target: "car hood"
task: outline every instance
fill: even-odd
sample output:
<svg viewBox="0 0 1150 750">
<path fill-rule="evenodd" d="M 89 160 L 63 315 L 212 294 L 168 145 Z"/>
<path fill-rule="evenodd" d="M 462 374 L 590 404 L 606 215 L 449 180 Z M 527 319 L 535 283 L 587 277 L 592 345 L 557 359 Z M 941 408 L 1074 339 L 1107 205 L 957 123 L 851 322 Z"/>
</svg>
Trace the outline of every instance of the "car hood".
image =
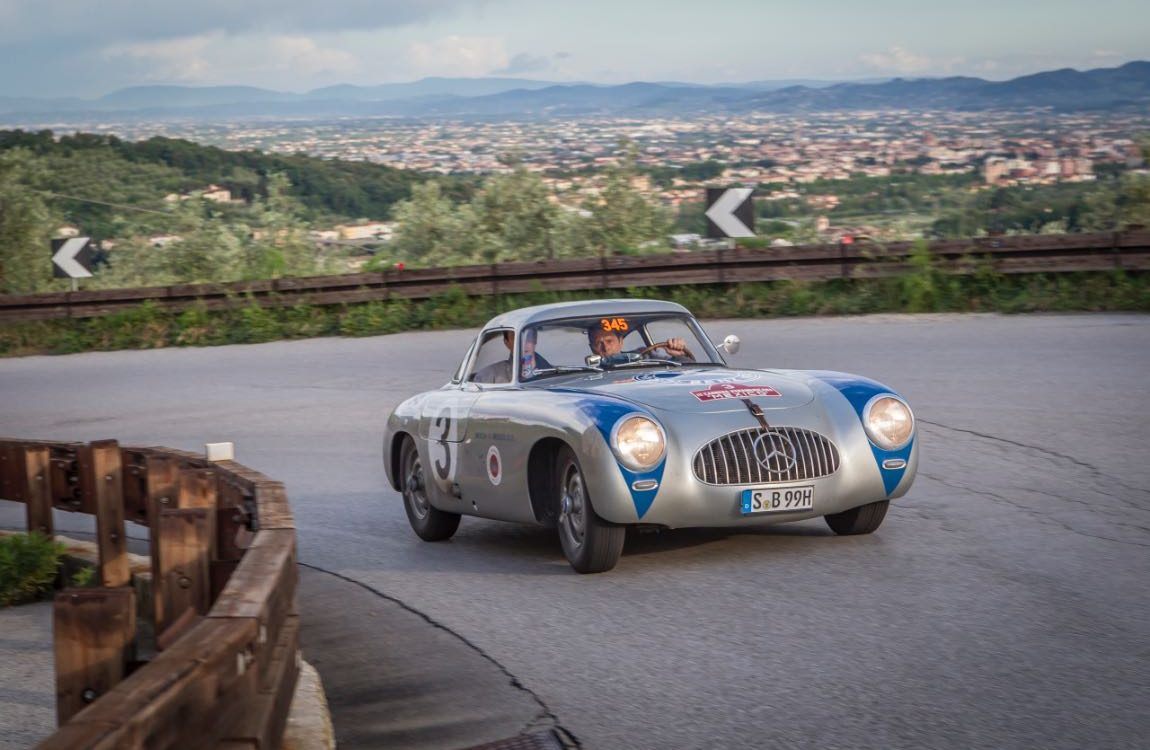
<svg viewBox="0 0 1150 750">
<path fill-rule="evenodd" d="M 736 370 L 725 368 L 690 368 L 679 370 L 620 370 L 581 377 L 564 385 L 566 389 L 609 394 L 658 410 L 693 413 L 718 413 L 747 410 L 743 399 L 749 399 L 765 410 L 778 410 L 802 406 L 813 401 L 814 394 L 803 378 L 768 370 Z"/>
</svg>

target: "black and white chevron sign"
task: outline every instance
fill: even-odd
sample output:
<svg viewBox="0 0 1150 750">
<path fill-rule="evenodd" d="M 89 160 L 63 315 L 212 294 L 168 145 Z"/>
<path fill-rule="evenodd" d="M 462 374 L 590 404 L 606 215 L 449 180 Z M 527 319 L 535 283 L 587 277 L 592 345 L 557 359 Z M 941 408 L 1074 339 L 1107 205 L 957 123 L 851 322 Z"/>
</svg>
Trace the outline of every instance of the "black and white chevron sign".
<svg viewBox="0 0 1150 750">
<path fill-rule="evenodd" d="M 712 239 L 729 238 L 745 238 L 754 236 L 754 210 L 752 196 L 753 188 L 707 188 L 706 193 L 706 237 Z"/>
<path fill-rule="evenodd" d="M 94 249 L 90 237 L 75 237 L 66 239 L 56 239 L 51 242 L 52 250 L 53 278 L 88 278 L 93 276 L 92 270 Z"/>
</svg>

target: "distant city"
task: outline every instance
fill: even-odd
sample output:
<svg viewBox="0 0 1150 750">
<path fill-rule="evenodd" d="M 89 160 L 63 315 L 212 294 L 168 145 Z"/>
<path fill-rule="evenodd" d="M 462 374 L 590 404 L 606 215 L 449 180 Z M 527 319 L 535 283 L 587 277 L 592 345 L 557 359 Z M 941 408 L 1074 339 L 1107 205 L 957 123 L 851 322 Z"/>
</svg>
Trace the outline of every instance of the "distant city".
<svg viewBox="0 0 1150 750">
<path fill-rule="evenodd" d="M 309 121 L 202 123 L 80 123 L 70 126 L 77 131 L 115 135 L 131 141 L 162 135 L 232 150 L 256 150 L 373 162 L 404 169 L 443 174 L 492 174 L 510 171 L 508 156 L 541 175 L 563 203 L 594 187 L 593 174 L 620 163 L 628 150 L 620 144 L 630 143 L 638 166 L 675 169 L 699 162 L 718 161 L 723 167 L 709 182 L 765 187 L 764 199 L 798 197 L 787 185 L 904 173 L 935 175 L 980 173 L 986 185 L 1093 180 L 1096 165 L 1141 166 L 1138 137 L 1150 131 L 1150 116 L 1127 114 L 880 111 L 876 112 L 829 112 L 800 115 L 761 114 L 640 119 L 630 118 L 488 122 L 411 120 L 382 118 Z M 680 176 L 659 187 L 647 181 L 639 187 L 671 207 L 700 199 L 698 182 Z M 830 196 L 821 199 L 832 209 L 836 201 Z"/>
<path fill-rule="evenodd" d="M 854 234 L 882 239 L 909 239 L 940 232 L 1004 231 L 995 215 L 955 223 L 982 190 L 1016 187 L 1085 194 L 1091 186 L 1048 187 L 1093 181 L 1126 170 L 1145 170 L 1145 148 L 1150 126 L 1150 62 L 1132 62 L 1113 69 L 1050 71 L 1003 82 L 953 78 L 777 87 L 762 82 L 737 88 L 635 83 L 620 86 L 558 85 L 514 79 L 435 79 L 376 87 L 334 87 L 298 95 L 239 87 L 136 87 L 90 101 L 0 100 L 0 129 L 51 130 L 57 136 L 78 132 L 114 136 L 132 143 L 160 135 L 232 151 L 255 151 L 371 163 L 424 174 L 479 176 L 505 174 L 521 167 L 540 176 L 552 202 L 584 217 L 601 197 L 613 168 L 631 165 L 630 188 L 667 209 L 674 223 L 671 245 L 684 249 L 701 243 L 703 187 L 738 186 L 755 188 L 766 240 L 775 243 L 835 241 Z M 387 204 L 368 214 L 361 203 L 358 216 L 341 214 L 311 222 L 310 237 L 320 243 L 377 243 L 394 239 L 399 228 Z M 239 206 L 249 200 L 226 184 L 205 184 L 162 198 L 168 204 L 194 198 Z M 1025 226 L 1030 230 L 1069 228 L 1078 210 L 1043 200 Z M 180 235 L 168 234 L 147 237 L 157 247 L 181 241 Z"/>
</svg>

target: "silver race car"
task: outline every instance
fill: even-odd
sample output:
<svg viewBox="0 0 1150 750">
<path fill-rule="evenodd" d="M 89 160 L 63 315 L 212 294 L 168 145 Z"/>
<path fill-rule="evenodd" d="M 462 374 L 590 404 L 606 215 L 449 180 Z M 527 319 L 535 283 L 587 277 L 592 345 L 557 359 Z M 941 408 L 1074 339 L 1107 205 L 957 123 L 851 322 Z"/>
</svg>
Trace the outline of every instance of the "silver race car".
<svg viewBox="0 0 1150 750">
<path fill-rule="evenodd" d="M 731 335 L 717 348 L 684 306 L 660 301 L 604 300 L 528 307 L 495 317 L 481 330 L 447 385 L 403 401 L 389 417 L 383 442 L 383 460 L 389 483 L 402 494 L 410 524 L 421 539 L 435 541 L 452 537 L 463 514 L 557 527 L 564 553 L 575 570 L 584 573 L 607 571 L 618 563 L 628 526 L 679 527 L 742 527 L 822 517 L 837 534 L 864 534 L 879 528 L 890 500 L 906 494 L 915 476 L 918 452 L 914 417 L 906 401 L 884 385 L 859 376 L 829 371 L 733 369 L 720 352 L 735 353 L 739 341 Z"/>
</svg>

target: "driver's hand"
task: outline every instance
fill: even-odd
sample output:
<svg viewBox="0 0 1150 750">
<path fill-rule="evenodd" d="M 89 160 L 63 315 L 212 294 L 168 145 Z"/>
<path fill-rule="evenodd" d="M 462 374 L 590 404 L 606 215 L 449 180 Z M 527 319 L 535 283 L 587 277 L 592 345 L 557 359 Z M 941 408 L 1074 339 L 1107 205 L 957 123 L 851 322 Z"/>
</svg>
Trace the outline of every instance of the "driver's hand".
<svg viewBox="0 0 1150 750">
<path fill-rule="evenodd" d="M 682 357 L 686 355 L 686 341 L 682 338 L 670 338 L 666 343 L 665 349 L 670 356 Z"/>
</svg>

